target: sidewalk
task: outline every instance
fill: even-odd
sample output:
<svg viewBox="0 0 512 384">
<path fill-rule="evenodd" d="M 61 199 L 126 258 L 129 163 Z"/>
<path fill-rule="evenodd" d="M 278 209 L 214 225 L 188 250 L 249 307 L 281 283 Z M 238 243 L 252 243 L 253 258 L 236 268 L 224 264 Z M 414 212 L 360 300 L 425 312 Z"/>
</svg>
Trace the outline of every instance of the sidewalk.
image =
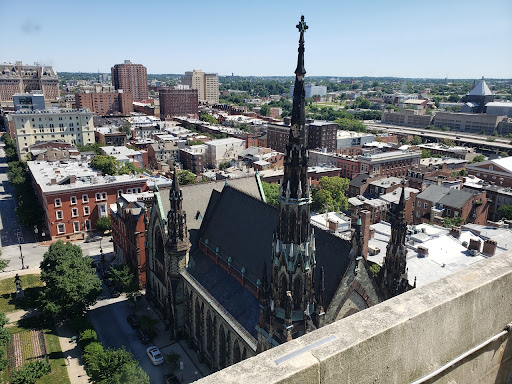
<svg viewBox="0 0 512 384">
<path fill-rule="evenodd" d="M 71 338 L 75 334 L 69 326 L 70 325 L 56 324 L 56 330 L 64 358 L 71 356 L 70 364 L 66 366 L 68 374 L 71 384 L 89 384 L 89 378 L 86 374 L 81 356 L 81 351 L 77 343 L 71 342 Z"/>
</svg>

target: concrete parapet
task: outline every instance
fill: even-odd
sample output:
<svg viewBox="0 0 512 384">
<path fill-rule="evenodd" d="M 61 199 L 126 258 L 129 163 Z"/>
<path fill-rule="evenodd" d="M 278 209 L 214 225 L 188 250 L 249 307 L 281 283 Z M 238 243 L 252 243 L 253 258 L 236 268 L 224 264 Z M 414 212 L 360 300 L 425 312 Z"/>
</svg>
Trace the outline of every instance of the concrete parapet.
<svg viewBox="0 0 512 384">
<path fill-rule="evenodd" d="M 336 322 L 202 379 L 200 383 L 382 383 L 409 383 L 424 377 L 460 355 L 502 331 L 512 319 L 512 251 L 485 260 L 435 282 L 413 290 Z M 466 358 L 427 383 L 437 382 L 448 383 L 507 383 L 512 371 L 512 343 L 508 343 L 509 333 Z"/>
</svg>

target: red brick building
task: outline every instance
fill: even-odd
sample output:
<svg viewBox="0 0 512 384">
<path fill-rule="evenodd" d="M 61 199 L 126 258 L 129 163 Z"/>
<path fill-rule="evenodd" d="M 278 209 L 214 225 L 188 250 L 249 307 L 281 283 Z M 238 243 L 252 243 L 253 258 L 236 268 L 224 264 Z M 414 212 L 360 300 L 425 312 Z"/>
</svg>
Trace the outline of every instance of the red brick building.
<svg viewBox="0 0 512 384">
<path fill-rule="evenodd" d="M 413 220 L 415 224 L 428 223 L 442 224 L 444 218 L 451 218 L 460 217 L 464 219 L 464 223 L 486 224 L 489 207 L 485 191 L 480 193 L 441 187 L 436 185 L 432 185 L 416 196 L 414 211 L 414 218 Z"/>
<path fill-rule="evenodd" d="M 128 194 L 122 194 L 117 200 L 115 207 L 111 207 L 110 213 L 112 224 L 112 231 L 114 252 L 118 260 L 123 260 L 124 264 L 129 266 L 131 271 L 134 275 L 137 283 L 140 288 L 144 288 L 146 284 L 146 266 L 145 243 L 145 220 L 152 202 L 153 192 L 144 192 L 146 193 Z"/>
<path fill-rule="evenodd" d="M 160 116 L 162 120 L 166 119 L 168 117 L 192 115 L 198 116 L 198 89 L 162 89 L 159 91 L 160 109 Z"/>
<path fill-rule="evenodd" d="M 126 93 L 131 93 L 133 101 L 139 101 L 148 99 L 147 69 L 143 65 L 131 63 L 129 60 L 125 60 L 123 64 L 116 64 L 111 69 L 112 79 L 112 83 L 116 90 L 122 90 Z"/>
<path fill-rule="evenodd" d="M 146 190 L 147 177 L 129 175 L 115 176 L 102 176 L 96 171 L 78 162 L 68 162 L 64 163 L 56 162 L 49 163 L 45 161 L 30 161 L 28 165 L 36 193 L 45 213 L 45 226 L 44 231 L 50 235 L 51 239 L 66 238 L 83 238 L 86 232 L 95 230 L 97 219 L 108 215 L 110 204 L 114 204 L 118 196 L 123 193 L 138 193 Z"/>
<path fill-rule="evenodd" d="M 75 93 L 75 104 L 77 109 L 87 108 L 97 115 L 106 115 L 117 114 L 128 115 L 133 112 L 132 101 L 132 97 L 130 93 L 121 92 L 97 93 Z"/>
</svg>

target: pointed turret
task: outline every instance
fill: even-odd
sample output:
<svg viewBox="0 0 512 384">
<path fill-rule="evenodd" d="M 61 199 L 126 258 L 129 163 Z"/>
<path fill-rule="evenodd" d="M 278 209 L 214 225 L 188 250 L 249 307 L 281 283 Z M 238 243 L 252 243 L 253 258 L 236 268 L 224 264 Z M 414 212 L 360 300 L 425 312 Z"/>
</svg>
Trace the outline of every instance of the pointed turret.
<svg viewBox="0 0 512 384">
<path fill-rule="evenodd" d="M 188 234 L 186 223 L 186 215 L 182 208 L 183 200 L 182 192 L 180 187 L 176 169 L 174 170 L 172 186 L 169 193 L 169 198 L 170 208 L 167 217 L 168 238 L 166 247 L 171 251 L 179 251 L 188 250 L 189 247 Z"/>
</svg>

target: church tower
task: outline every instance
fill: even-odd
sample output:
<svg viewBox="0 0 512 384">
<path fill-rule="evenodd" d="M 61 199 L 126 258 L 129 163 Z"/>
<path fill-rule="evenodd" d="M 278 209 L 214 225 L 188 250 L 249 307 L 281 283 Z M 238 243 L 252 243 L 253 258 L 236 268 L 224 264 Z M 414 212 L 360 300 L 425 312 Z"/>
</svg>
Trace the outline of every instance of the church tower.
<svg viewBox="0 0 512 384">
<path fill-rule="evenodd" d="M 184 317 L 183 298 L 183 288 L 179 273 L 186 268 L 188 264 L 190 244 L 186 222 L 186 214 L 183 210 L 182 204 L 183 200 L 182 192 L 180 188 L 176 169 L 173 176 L 173 183 L 169 195 L 170 208 L 167 217 L 167 239 L 165 245 L 166 262 L 167 270 L 166 276 L 167 282 L 167 298 L 168 302 L 166 306 L 167 310 L 168 322 L 174 337 L 183 329 Z"/>
<path fill-rule="evenodd" d="M 405 213 L 405 185 L 403 185 L 399 203 L 394 206 L 391 216 L 391 239 L 388 244 L 383 264 L 378 276 L 378 283 L 383 301 L 396 296 L 410 289 L 407 273 L 406 262 L 407 250 L 405 243 L 407 228 Z"/>
<path fill-rule="evenodd" d="M 297 27 L 300 33 L 293 103 L 289 141 L 286 146 L 283 177 L 281 181 L 279 193 L 279 218 L 272 244 L 271 280 L 269 289 L 263 289 L 262 308 L 258 329 L 260 330 L 260 350 L 266 349 L 272 345 L 277 345 L 302 335 L 314 327 L 311 321 L 315 302 L 313 282 L 315 263 L 315 245 L 314 234 L 310 226 L 310 187 L 307 176 L 308 160 L 307 141 L 305 125 L 305 97 L 304 78 L 306 73 L 304 65 L 304 33 L 308 29 L 303 16 Z"/>
</svg>

